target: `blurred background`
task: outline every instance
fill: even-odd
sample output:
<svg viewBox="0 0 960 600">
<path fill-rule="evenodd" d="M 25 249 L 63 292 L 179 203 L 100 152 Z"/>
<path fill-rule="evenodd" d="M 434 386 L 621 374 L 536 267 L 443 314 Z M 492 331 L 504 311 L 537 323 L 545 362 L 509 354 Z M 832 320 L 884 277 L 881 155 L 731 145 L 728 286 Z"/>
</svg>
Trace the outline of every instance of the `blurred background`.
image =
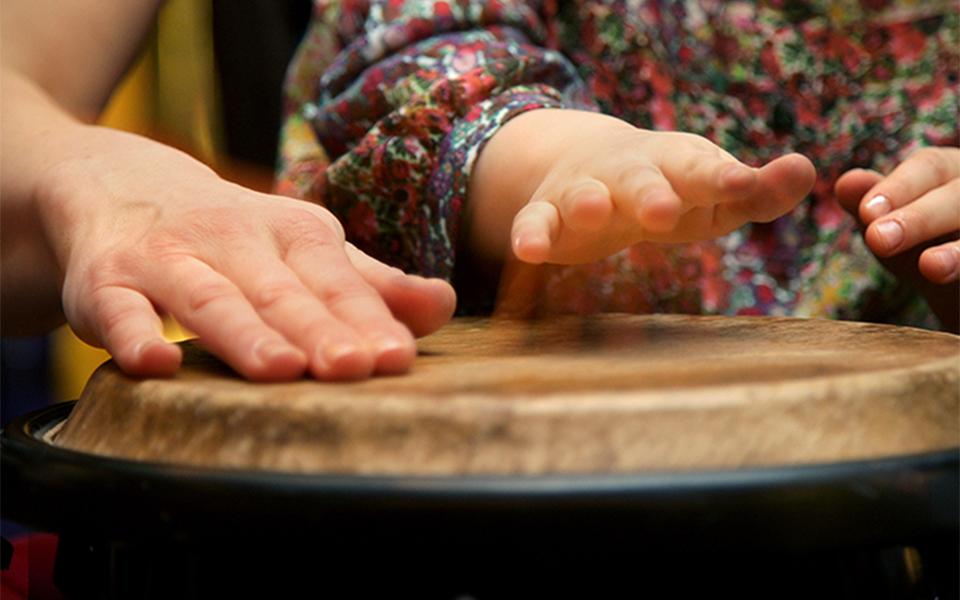
<svg viewBox="0 0 960 600">
<path fill-rule="evenodd" d="M 305 29 L 312 6 L 311 0 L 168 0 L 140 57 L 112 98 L 100 123 L 152 137 L 180 148 L 207 162 L 226 178 L 259 190 L 270 190 L 281 114 L 281 93 L 285 69 Z M 65 326 L 42 338 L 0 338 L 0 427 L 21 414 L 53 403 L 77 399 L 92 371 L 110 357 L 103 351 L 84 344 Z M 171 321 L 165 334 L 174 341 L 190 336 Z M 14 525 L 3 523 L 3 536 L 15 535 Z"/>
</svg>

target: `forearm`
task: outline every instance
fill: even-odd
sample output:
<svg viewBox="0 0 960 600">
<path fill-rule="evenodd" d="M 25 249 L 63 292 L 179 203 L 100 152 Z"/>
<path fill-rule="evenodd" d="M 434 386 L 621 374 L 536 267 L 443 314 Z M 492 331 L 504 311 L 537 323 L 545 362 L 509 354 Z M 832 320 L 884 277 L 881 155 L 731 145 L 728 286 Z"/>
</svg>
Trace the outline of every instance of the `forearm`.
<svg viewBox="0 0 960 600">
<path fill-rule="evenodd" d="M 2 250 L 2 324 L 4 335 L 39 335 L 62 323 L 64 319 L 61 297 L 64 273 L 73 245 L 97 234 L 82 227 L 84 216 L 99 210 L 98 206 L 74 202 L 78 197 L 107 204 L 109 194 L 95 195 L 71 192 L 83 190 L 89 177 L 103 173 L 82 173 L 75 165 L 88 158 L 94 158 L 113 146 L 112 137 L 131 137 L 124 133 L 86 124 L 66 111 L 32 80 L 15 71 L 4 68 L 0 77 L 0 102 L 4 106 L 0 116 L 0 155 L 0 246 Z M 57 191 L 50 189 L 70 168 L 79 175 Z M 155 143 L 143 138 L 145 144 Z"/>
<path fill-rule="evenodd" d="M 55 156 L 66 148 L 62 138 L 80 124 L 56 106 L 49 97 L 32 82 L 18 73 L 4 69 L 0 87 L 3 109 L 0 113 L 0 153 L 4 157 L 0 164 L 0 242 L 2 266 L 2 327 L 4 335 L 38 335 L 64 321 L 59 298 L 62 274 L 37 204 L 37 187 L 44 173 L 57 160 Z"/>
<path fill-rule="evenodd" d="M 138 206 L 148 209 L 156 200 L 149 192 L 150 174 L 173 166 L 182 177 L 217 178 L 207 167 L 180 152 L 149 139 L 124 132 L 84 123 L 66 111 L 34 82 L 15 71 L 3 69 L 1 87 L 3 110 L 0 116 L 2 162 L 0 166 L 0 211 L 3 281 L 3 329 L 5 334 L 40 334 L 63 322 L 61 299 L 64 277 L 79 248 L 91 248 L 130 226 Z"/>
<path fill-rule="evenodd" d="M 3 7 L 3 18 L 0 22 L 0 57 L 5 68 L 18 72 L 32 81 L 66 111 L 87 122 L 95 120 L 105 105 L 113 90 L 137 55 L 163 1 L 159 0 L 76 0 L 64 3 L 53 0 L 8 0 Z"/>
<path fill-rule="evenodd" d="M 57 248 L 50 242 L 55 239 L 38 203 L 39 187 L 55 166 L 83 148 L 76 143 L 84 129 L 84 123 L 95 120 L 137 51 L 162 1 L 95 0 L 65 3 L 42 0 L 6 2 L 0 28 L 0 90 L 2 101 L 0 148 L 3 158 L 0 168 L 2 251 L 2 327 L 5 335 L 30 335 L 42 333 L 63 322 L 60 294 L 63 270 L 56 256 L 65 249 L 67 240 L 58 240 Z"/>
</svg>

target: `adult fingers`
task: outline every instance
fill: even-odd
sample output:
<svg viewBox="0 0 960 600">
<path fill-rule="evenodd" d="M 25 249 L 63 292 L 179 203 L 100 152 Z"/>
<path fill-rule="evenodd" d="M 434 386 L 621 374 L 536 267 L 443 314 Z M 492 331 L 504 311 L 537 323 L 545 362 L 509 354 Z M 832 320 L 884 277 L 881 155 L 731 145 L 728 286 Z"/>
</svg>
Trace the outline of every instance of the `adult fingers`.
<svg viewBox="0 0 960 600">
<path fill-rule="evenodd" d="M 161 334 L 162 322 L 151 302 L 137 291 L 117 285 L 107 285 L 88 294 L 82 310 L 74 311 L 68 306 L 74 330 L 85 341 L 104 347 L 124 372 L 136 377 L 162 377 L 172 375 L 179 367 L 182 357 L 179 347 L 164 340 Z"/>
<path fill-rule="evenodd" d="M 865 232 L 865 239 L 868 245 L 878 256 L 885 257 L 894 255 L 923 243 L 957 231 L 960 224 L 960 180 L 956 180 L 928 191 L 914 201 L 870 223 Z"/>
<path fill-rule="evenodd" d="M 302 376 L 308 362 L 304 353 L 264 321 L 234 282 L 196 258 L 185 256 L 165 261 L 163 278 L 146 286 L 144 292 L 171 314 L 185 327 L 198 335 L 201 344 L 222 359 L 244 377 L 255 380 L 288 380 Z"/>
<path fill-rule="evenodd" d="M 348 257 L 359 273 L 380 295 L 395 317 L 407 326 L 415 337 L 422 337 L 437 330 L 449 321 L 455 311 L 457 298 L 453 287 L 444 280 L 435 278 L 426 278 L 416 275 L 405 274 L 399 269 L 387 265 L 371 257 L 347 242 L 345 246 Z"/>
<path fill-rule="evenodd" d="M 960 149 L 952 148 L 925 148 L 914 153 L 868 191 L 860 208 L 861 219 L 867 224 L 887 214 L 913 202 L 946 183 L 960 178 Z"/>
<path fill-rule="evenodd" d="M 408 368 L 416 351 L 410 331 L 395 319 L 376 290 L 363 279 L 345 252 L 342 228 L 333 216 L 318 207 L 302 202 L 283 203 L 273 200 L 264 211 L 262 205 L 254 205 L 248 214 L 260 214 L 251 227 L 249 221 L 219 228 L 232 234 L 233 243 L 205 249 L 204 261 L 236 289 L 236 294 L 246 302 L 248 310 L 278 335 L 300 350 L 312 375 L 321 379 L 360 379 L 377 372 L 399 372 Z"/>
<path fill-rule="evenodd" d="M 315 338 L 309 341 L 311 345 L 317 343 L 331 348 L 356 352 L 357 357 L 366 356 L 369 361 L 369 372 L 357 371 L 355 376 L 363 376 L 374 372 L 382 374 L 405 372 L 416 356 L 416 345 L 410 330 L 396 319 L 378 291 L 360 275 L 343 247 L 314 246 L 309 243 L 288 250 L 285 260 L 317 301 L 328 311 L 307 328 Z M 280 318 L 298 318 L 299 310 Z M 321 349 L 319 357 L 323 361 L 330 351 Z"/>
<path fill-rule="evenodd" d="M 882 180 L 883 176 L 875 171 L 864 169 L 852 169 L 839 177 L 835 184 L 834 190 L 838 201 L 844 209 L 860 223 L 863 224 L 860 215 L 860 205 L 869 190 Z"/>
<path fill-rule="evenodd" d="M 918 265 L 921 274 L 934 283 L 939 284 L 955 283 L 960 281 L 960 242 L 955 241 L 926 249 L 919 258 Z"/>
<path fill-rule="evenodd" d="M 295 233 L 296 225 L 278 233 L 281 255 L 261 252 L 254 246 L 235 251 L 234 255 L 216 265 L 237 287 L 256 313 L 265 323 L 306 354 L 310 374 L 321 379 L 360 379 L 377 372 L 383 373 L 402 372 L 408 368 L 415 354 L 415 345 L 411 334 L 404 325 L 398 322 L 375 289 L 364 281 L 351 262 L 338 239 L 331 239 L 319 229 L 315 234 Z M 294 237 L 284 239 L 288 233 Z"/>
</svg>

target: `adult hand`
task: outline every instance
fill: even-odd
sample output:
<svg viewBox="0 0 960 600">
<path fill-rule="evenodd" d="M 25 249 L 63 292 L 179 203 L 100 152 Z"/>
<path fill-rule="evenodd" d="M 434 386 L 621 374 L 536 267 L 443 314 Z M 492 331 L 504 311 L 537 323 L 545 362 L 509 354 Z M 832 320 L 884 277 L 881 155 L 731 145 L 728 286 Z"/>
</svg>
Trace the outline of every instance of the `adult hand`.
<svg viewBox="0 0 960 600">
<path fill-rule="evenodd" d="M 956 285 L 960 276 L 960 148 L 926 148 L 915 153 L 885 176 L 874 171 L 858 169 L 847 172 L 836 183 L 836 194 L 841 205 L 857 219 L 868 247 L 890 271 L 922 293 L 940 318 L 945 329 L 954 331 L 958 330 L 958 299 L 960 288 Z"/>
<path fill-rule="evenodd" d="M 452 314 L 456 298 L 448 283 L 408 276 L 371 259 L 344 242 L 342 227 L 328 211 L 305 202 L 257 193 L 226 182 L 204 165 L 185 154 L 143 137 L 85 124 L 95 120 L 150 29 L 162 0 L 79 0 L 66 4 L 49 0 L 29 0 L 5 4 L 1 38 L 2 112 L 2 268 L 5 333 L 40 333 L 66 317 L 81 339 L 106 348 L 124 371 L 134 375 L 168 375 L 180 365 L 181 351 L 160 336 L 161 316 L 171 315 L 243 376 L 258 380 L 295 378 L 307 373 L 328 380 L 406 371 L 415 355 L 414 336 L 426 334 L 442 325 Z M 61 289 L 62 307 L 55 300 Z"/>
<path fill-rule="evenodd" d="M 74 158 L 60 162 L 43 177 L 37 197 L 43 224 L 64 272 L 63 301 L 66 317 L 80 338 L 107 349 L 125 372 L 137 375 L 170 375 L 180 364 L 180 349 L 160 338 L 161 315 L 168 314 L 199 337 L 199 341 L 244 376 L 255 380 L 292 379 L 307 372 L 320 379 L 348 379 L 406 371 L 416 354 L 414 337 L 434 331 L 451 316 L 456 298 L 446 282 L 409 276 L 371 259 L 344 241 L 342 227 L 327 210 L 302 201 L 254 192 L 219 179 L 209 168 L 181 152 L 140 137 L 83 125 L 74 132 Z"/>
</svg>

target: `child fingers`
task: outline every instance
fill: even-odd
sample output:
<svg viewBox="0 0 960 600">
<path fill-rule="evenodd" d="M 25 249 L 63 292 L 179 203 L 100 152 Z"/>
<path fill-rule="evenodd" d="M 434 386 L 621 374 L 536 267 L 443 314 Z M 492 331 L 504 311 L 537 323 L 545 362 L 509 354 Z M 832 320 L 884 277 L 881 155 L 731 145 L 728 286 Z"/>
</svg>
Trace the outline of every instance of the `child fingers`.
<svg viewBox="0 0 960 600">
<path fill-rule="evenodd" d="M 594 178 L 587 178 L 569 186 L 563 190 L 557 203 L 563 225 L 575 231 L 592 232 L 599 231 L 608 221 L 614 209 L 608 189 L 604 184 Z"/>
<path fill-rule="evenodd" d="M 749 220 L 760 222 L 769 222 L 792 210 L 811 192 L 816 181 L 816 171 L 812 162 L 807 158 L 799 154 L 789 154 L 773 160 L 756 171 L 756 182 L 749 194 L 753 210 Z"/>
<path fill-rule="evenodd" d="M 646 231 L 656 233 L 670 232 L 677 224 L 684 211 L 683 202 L 663 172 L 652 165 L 638 163 L 620 167 L 610 179 L 612 183 L 610 193 L 617 210 L 633 219 Z"/>
<path fill-rule="evenodd" d="M 736 184 L 728 185 L 726 189 L 732 191 L 732 196 L 724 206 L 740 225 L 748 221 L 757 222 L 769 222 L 781 216 L 797 206 L 811 190 L 814 184 L 816 176 L 815 170 L 809 159 L 797 154 L 790 154 L 776 159 L 757 169 L 735 167 L 723 175 L 725 180 L 738 180 Z"/>
<path fill-rule="evenodd" d="M 812 189 L 816 175 L 812 163 L 804 157 L 795 154 L 778 158 L 758 169 L 735 167 L 722 174 L 721 180 L 737 180 L 733 184 L 721 187 L 728 192 L 728 198 L 716 204 L 712 232 L 713 236 L 726 234 L 748 222 L 770 222 L 795 208 Z"/>
<path fill-rule="evenodd" d="M 668 181 L 670 186 L 687 204 L 704 207 L 729 199 L 729 196 L 738 194 L 753 184 L 753 171 L 717 146 L 698 136 L 684 133 L 665 134 L 660 160 L 658 164 L 664 178 Z"/>
<path fill-rule="evenodd" d="M 960 149 L 950 148 L 925 148 L 913 154 L 867 193 L 860 207 L 860 217 L 865 223 L 869 223 L 920 198 L 932 190 L 960 177 Z"/>
<path fill-rule="evenodd" d="M 956 181 L 931 190 L 916 200 L 870 223 L 865 233 L 867 244 L 878 256 L 885 257 L 894 255 L 923 243 L 928 242 L 957 231 L 960 220 L 960 193 L 959 195 Z"/>
<path fill-rule="evenodd" d="M 562 222 L 560 211 L 554 204 L 546 201 L 533 201 L 523 207 L 514 218 L 511 231 L 511 244 L 514 254 L 519 260 L 533 264 L 539 264 L 547 261 L 550 255 L 550 251 L 553 243 L 558 237 Z"/>
<path fill-rule="evenodd" d="M 636 210 L 637 220 L 644 230 L 653 233 L 668 233 L 675 228 L 683 214 L 683 203 L 680 197 L 670 189 L 659 189 L 655 188 L 643 196 Z"/>
</svg>

